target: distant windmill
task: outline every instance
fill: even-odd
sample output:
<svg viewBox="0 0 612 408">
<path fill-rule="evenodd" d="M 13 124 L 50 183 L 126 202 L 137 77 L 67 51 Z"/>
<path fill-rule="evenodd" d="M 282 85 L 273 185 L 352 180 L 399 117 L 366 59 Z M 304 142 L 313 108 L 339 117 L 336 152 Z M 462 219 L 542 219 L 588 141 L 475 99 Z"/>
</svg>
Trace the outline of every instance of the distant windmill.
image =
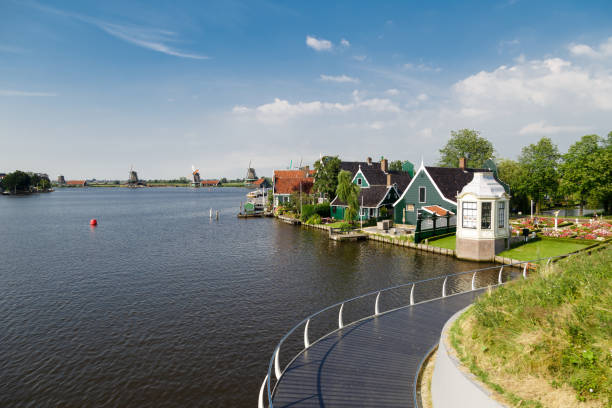
<svg viewBox="0 0 612 408">
<path fill-rule="evenodd" d="M 195 187 L 199 187 L 201 184 L 201 179 L 199 171 L 199 169 L 196 169 L 194 165 L 192 165 L 192 185 Z"/>
<path fill-rule="evenodd" d="M 252 162 L 250 160 L 247 170 L 245 180 L 245 184 L 249 184 L 257 180 L 258 179 L 256 173 L 255 169 L 251 167 Z"/>
<path fill-rule="evenodd" d="M 134 169 L 133 171 L 133 164 L 130 168 L 129 176 L 128 180 L 128 184 L 130 187 L 134 187 L 138 185 L 139 183 L 139 181 L 137 173 Z"/>
</svg>

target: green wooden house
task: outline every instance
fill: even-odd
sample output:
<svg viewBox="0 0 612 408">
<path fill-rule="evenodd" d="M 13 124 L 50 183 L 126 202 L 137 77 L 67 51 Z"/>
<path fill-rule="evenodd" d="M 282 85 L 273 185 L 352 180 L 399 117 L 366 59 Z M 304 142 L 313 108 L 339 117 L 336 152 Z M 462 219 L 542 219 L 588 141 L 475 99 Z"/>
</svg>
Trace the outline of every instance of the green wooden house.
<svg viewBox="0 0 612 408">
<path fill-rule="evenodd" d="M 473 178 L 474 172 L 484 172 L 492 171 L 496 180 L 500 182 L 509 194 L 509 187 L 498 179 L 495 164 L 490 160 L 485 163 L 486 168 L 477 169 L 473 168 L 466 168 L 466 159 L 460 159 L 460 167 L 454 168 L 435 167 L 420 165 L 411 181 L 394 205 L 394 223 L 399 224 L 405 224 L 416 225 L 417 215 L 420 213 L 432 215 L 443 216 L 448 212 L 452 215 L 456 214 L 457 205 L 456 196 Z"/>
<path fill-rule="evenodd" d="M 388 159 L 383 159 L 379 162 L 373 162 L 370 157 L 364 162 L 341 162 L 340 169 L 351 173 L 353 183 L 361 188 L 358 197 L 360 207 L 358 215 L 355 220 L 366 220 L 383 216 L 387 213 L 389 216 L 393 216 L 393 205 L 399 197 L 401 192 L 407 186 L 411 179 L 410 173 L 406 171 L 393 171 L 388 168 Z M 336 196 L 330 204 L 330 208 L 331 216 L 336 219 L 344 219 L 344 213 L 347 205 Z"/>
</svg>

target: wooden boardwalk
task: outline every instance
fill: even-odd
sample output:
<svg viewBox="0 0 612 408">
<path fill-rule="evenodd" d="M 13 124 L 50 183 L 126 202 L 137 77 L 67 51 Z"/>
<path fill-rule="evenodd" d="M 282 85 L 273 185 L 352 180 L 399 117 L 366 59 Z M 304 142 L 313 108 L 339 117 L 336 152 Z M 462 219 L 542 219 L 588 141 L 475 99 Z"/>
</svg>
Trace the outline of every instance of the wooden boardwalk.
<svg viewBox="0 0 612 408">
<path fill-rule="evenodd" d="M 322 339 L 296 358 L 286 370 L 277 385 L 273 398 L 273 407 L 378 407 L 415 407 L 415 384 L 418 367 L 432 347 L 438 343 L 443 325 L 455 313 L 473 302 L 483 289 L 403 308 L 346 327 Z"/>
</svg>

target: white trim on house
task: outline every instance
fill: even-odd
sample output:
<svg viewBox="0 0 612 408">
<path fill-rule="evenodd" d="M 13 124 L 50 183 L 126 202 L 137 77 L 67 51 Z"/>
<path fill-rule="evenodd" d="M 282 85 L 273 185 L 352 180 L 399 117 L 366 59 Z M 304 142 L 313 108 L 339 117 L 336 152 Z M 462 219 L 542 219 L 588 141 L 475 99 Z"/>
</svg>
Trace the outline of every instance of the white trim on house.
<svg viewBox="0 0 612 408">
<path fill-rule="evenodd" d="M 416 172 L 414 176 L 409 184 L 401 195 L 399 199 L 393 204 L 394 208 L 405 196 L 405 195 L 417 178 L 422 169 L 423 170 L 431 182 L 442 199 L 456 206 L 457 206 L 457 202 L 446 198 L 428 172 L 426 168 L 422 161 L 419 168 Z"/>
<path fill-rule="evenodd" d="M 387 191 L 385 194 L 385 195 L 377 205 L 376 209 L 377 208 L 379 208 L 384 200 L 386 199 L 387 195 L 388 195 L 391 188 L 395 189 L 395 190 L 399 197 L 399 192 L 397 189 L 396 185 L 395 184 L 393 185 L 388 187 Z"/>
<path fill-rule="evenodd" d="M 363 188 L 369 188 L 371 185 L 371 183 L 370 183 L 362 172 L 361 169 L 361 167 L 360 166 L 358 170 L 351 181 L 354 185 L 354 181 L 358 174 L 361 174 L 363 178 L 366 182 L 367 183 L 367 187 L 362 184 L 363 185 L 356 184 L 358 187 Z"/>
</svg>

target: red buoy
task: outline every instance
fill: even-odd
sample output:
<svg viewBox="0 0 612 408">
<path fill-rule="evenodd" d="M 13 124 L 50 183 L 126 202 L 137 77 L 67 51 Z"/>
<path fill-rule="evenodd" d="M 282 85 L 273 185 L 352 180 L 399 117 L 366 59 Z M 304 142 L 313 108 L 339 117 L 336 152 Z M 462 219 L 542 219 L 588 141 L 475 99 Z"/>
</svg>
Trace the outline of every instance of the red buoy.
<svg viewBox="0 0 612 408">
<path fill-rule="evenodd" d="M 97 226 L 97 224 L 98 224 L 96 219 L 91 219 L 90 221 L 90 225 L 93 226 Z"/>
</svg>

